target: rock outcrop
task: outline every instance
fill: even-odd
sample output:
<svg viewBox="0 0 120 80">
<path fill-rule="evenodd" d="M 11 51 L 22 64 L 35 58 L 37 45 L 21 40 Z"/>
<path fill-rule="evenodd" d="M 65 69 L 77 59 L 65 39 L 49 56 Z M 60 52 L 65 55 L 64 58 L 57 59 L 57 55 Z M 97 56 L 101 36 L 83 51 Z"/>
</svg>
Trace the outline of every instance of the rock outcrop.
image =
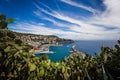
<svg viewBox="0 0 120 80">
<path fill-rule="evenodd" d="M 76 56 L 77 54 L 81 54 L 82 58 L 84 59 L 86 55 L 84 54 L 86 53 L 81 52 L 77 50 L 76 51 L 76 46 L 74 44 L 71 49 L 71 53 Z"/>
</svg>

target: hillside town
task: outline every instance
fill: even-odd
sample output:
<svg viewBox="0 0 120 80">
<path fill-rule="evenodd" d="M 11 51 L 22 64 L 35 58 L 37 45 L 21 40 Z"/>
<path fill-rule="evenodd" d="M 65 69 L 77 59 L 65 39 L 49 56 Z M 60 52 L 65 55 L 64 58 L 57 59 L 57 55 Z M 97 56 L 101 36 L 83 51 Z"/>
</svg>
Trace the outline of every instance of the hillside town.
<svg viewBox="0 0 120 80">
<path fill-rule="evenodd" d="M 60 38 L 56 36 L 52 35 L 38 35 L 34 34 L 20 33 L 16 33 L 16 38 L 21 40 L 29 45 L 33 46 L 33 48 L 35 51 L 35 53 L 46 51 L 50 50 L 49 49 L 49 46 L 61 46 L 62 44 L 61 43 L 67 42 L 71 42 L 69 43 L 74 42 L 73 40 Z"/>
</svg>

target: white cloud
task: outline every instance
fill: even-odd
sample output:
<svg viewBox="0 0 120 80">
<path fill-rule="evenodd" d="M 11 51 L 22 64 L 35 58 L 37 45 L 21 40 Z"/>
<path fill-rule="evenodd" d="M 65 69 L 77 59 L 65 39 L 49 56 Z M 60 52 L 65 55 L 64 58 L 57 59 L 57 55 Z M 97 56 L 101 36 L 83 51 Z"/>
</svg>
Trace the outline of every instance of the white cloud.
<svg viewBox="0 0 120 80">
<path fill-rule="evenodd" d="M 50 18 L 43 18 L 43 19 L 51 22 L 55 25 L 59 27 L 68 27 L 68 24 L 62 23 Z"/>
<path fill-rule="evenodd" d="M 79 4 L 70 0 L 60 0 L 65 3 L 76 7 L 81 8 L 90 12 L 95 13 L 93 14 L 100 12 L 90 7 L 86 6 L 83 5 L 79 3 Z"/>
<path fill-rule="evenodd" d="M 74 16 L 68 16 L 68 14 L 64 13 L 61 14 L 56 11 L 55 11 L 49 7 L 43 4 L 46 8 L 50 10 L 51 11 L 48 11 L 40 7 L 39 5 L 35 4 L 38 10 L 33 12 L 38 16 L 38 17 L 51 22 L 55 25 L 59 27 L 63 27 L 68 28 L 68 31 L 65 31 L 59 28 L 57 29 L 49 28 L 49 26 L 42 23 L 35 23 L 37 22 L 30 23 L 26 22 L 15 24 L 15 26 L 14 27 L 10 26 L 12 28 L 17 31 L 25 32 L 27 31 L 33 33 L 47 35 L 56 35 L 60 37 L 65 38 L 87 40 L 107 40 L 105 39 L 109 40 L 118 39 L 120 38 L 120 6 L 119 8 L 120 1 L 118 0 L 104 0 L 104 4 L 106 5 L 106 9 L 102 14 L 96 15 L 85 21 L 79 19 L 75 19 Z M 78 4 L 72 1 L 68 0 L 60 0 L 62 1 L 73 6 L 77 7 L 82 8 L 91 12 L 96 12 L 96 10 L 92 9 L 92 8 L 81 5 Z M 51 18 L 49 17 L 43 16 L 43 14 L 49 15 L 50 16 L 55 18 Z M 56 19 L 62 21 L 66 22 L 68 23 L 64 23 L 54 20 Z M 18 28 L 19 30 L 16 30 L 16 26 Z M 112 27 L 115 29 L 108 29 Z M 67 24 L 69 23 L 70 25 Z M 99 26 L 101 25 L 102 27 Z M 97 25 L 94 25 L 95 24 Z"/>
<path fill-rule="evenodd" d="M 89 33 L 93 32 L 91 33 L 97 33 L 95 32 L 99 33 L 97 32 L 105 29 L 102 27 L 97 27 L 93 25 L 87 23 L 80 20 L 75 19 L 67 16 L 67 15 L 60 14 L 56 13 L 58 14 L 54 13 L 54 11 L 51 12 L 53 13 L 51 13 L 46 10 L 42 8 L 38 7 L 40 11 L 44 12 L 46 14 L 54 17 L 61 20 L 65 21 L 69 23 L 78 25 L 76 28 L 77 32 L 79 30 L 79 32 Z M 75 27 L 73 25 L 69 25 L 69 28 L 72 30 L 71 26 L 72 28 L 73 26 L 75 31 Z M 78 28 L 79 28 L 80 29 L 78 29 Z"/>
<path fill-rule="evenodd" d="M 91 18 L 90 23 L 102 25 L 110 27 L 115 27 L 120 28 L 120 6 L 119 8 L 120 4 L 120 0 L 104 0 L 104 4 L 106 5 L 106 9 L 102 14 L 95 16 Z"/>
<path fill-rule="evenodd" d="M 23 23 L 18 23 L 13 26 L 10 26 L 11 29 L 18 32 L 27 33 L 25 32 L 37 34 L 48 35 L 56 35 L 62 38 L 74 39 L 78 40 L 82 39 L 80 40 L 93 40 L 91 39 L 97 40 L 108 39 L 112 39 L 118 37 L 119 35 L 115 33 L 110 33 L 106 34 L 102 33 L 104 34 L 94 34 L 90 33 L 92 34 L 88 33 L 90 34 L 84 32 L 82 33 L 79 32 L 79 30 L 80 29 L 74 29 L 77 30 L 78 30 L 78 33 L 77 31 L 76 33 L 73 28 L 72 31 L 66 31 L 58 29 L 54 29 L 46 27 L 44 23 L 44 26 L 43 23 L 39 23 L 31 22 L 33 23 L 21 22 Z M 112 35 L 113 36 L 111 36 L 108 35 Z M 110 36 L 109 37 L 108 37 L 106 36 Z M 17 26 L 17 30 L 16 28 Z"/>
</svg>

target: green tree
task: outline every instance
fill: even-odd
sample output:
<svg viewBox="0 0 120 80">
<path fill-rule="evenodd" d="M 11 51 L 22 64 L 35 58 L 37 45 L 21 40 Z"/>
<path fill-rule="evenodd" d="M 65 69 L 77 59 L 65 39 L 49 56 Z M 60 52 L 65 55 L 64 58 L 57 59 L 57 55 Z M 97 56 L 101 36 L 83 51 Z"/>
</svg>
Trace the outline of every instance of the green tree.
<svg viewBox="0 0 120 80">
<path fill-rule="evenodd" d="M 15 19 L 11 18 L 6 19 L 6 16 L 2 14 L 0 14 L 0 29 L 9 29 L 7 27 L 10 22 L 11 24 L 14 20 Z"/>
</svg>

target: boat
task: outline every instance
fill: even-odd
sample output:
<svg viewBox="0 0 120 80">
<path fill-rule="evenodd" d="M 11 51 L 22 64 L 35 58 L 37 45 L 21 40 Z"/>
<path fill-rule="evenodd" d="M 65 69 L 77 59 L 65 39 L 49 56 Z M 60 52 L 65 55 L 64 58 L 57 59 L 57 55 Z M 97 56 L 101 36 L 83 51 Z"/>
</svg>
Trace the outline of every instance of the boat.
<svg viewBox="0 0 120 80">
<path fill-rule="evenodd" d="M 68 44 L 67 47 L 70 47 Z"/>
<path fill-rule="evenodd" d="M 74 51 L 69 51 L 71 53 Z"/>
</svg>

